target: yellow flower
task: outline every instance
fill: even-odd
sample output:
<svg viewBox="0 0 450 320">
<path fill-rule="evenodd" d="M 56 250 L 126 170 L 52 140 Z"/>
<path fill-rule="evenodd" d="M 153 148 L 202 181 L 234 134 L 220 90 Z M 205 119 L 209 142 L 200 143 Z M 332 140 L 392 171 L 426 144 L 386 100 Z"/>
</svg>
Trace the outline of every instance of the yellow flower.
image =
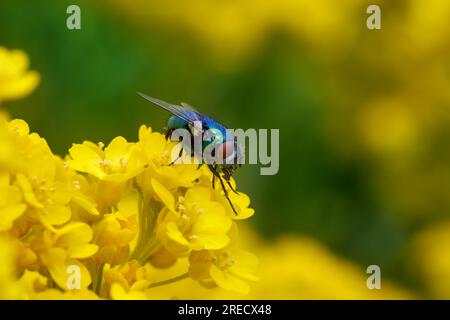
<svg viewBox="0 0 450 320">
<path fill-rule="evenodd" d="M 0 231 L 6 231 L 12 228 L 13 222 L 25 212 L 26 206 L 22 201 L 22 195 L 19 188 L 10 184 L 10 175 L 5 173 L 1 174 L 0 172 L 0 194 L 2 195 L 0 198 Z"/>
<path fill-rule="evenodd" d="M 227 290 L 234 291 L 240 293 L 248 293 L 250 288 L 246 281 L 257 281 L 258 277 L 255 275 L 258 267 L 258 259 L 252 254 L 245 251 L 226 249 L 214 251 L 203 250 L 190 252 L 189 260 L 190 261 L 189 274 L 194 280 L 198 280 L 201 284 L 207 287 L 211 287 L 218 286 Z"/>
<path fill-rule="evenodd" d="M 0 255 L 2 259 L 2 263 L 0 265 L 0 299 L 12 299 L 17 298 L 18 292 L 17 284 L 15 282 L 14 265 L 15 253 L 12 244 L 8 242 L 6 238 L 0 236 Z"/>
<path fill-rule="evenodd" d="M 366 285 L 368 276 L 365 271 L 367 266 L 358 265 L 350 261 L 337 256 L 323 245 L 312 239 L 300 237 L 294 235 L 266 241 L 246 228 L 240 230 L 240 238 L 252 251 L 257 253 L 260 262 L 257 275 L 260 281 L 248 282 L 252 290 L 247 294 L 227 290 L 216 285 L 209 274 L 211 254 L 200 251 L 195 251 L 197 262 L 181 258 L 169 268 L 165 269 L 153 268 L 151 272 L 153 280 L 157 282 L 172 278 L 184 273 L 189 268 L 192 273 L 189 279 L 149 289 L 147 293 L 150 299 L 231 299 L 235 300 L 246 299 L 257 299 L 261 300 L 270 299 L 406 299 L 417 298 L 414 294 L 392 283 L 386 275 L 382 276 L 382 285 L 381 290 L 369 290 Z M 417 251 L 417 258 L 421 257 L 423 251 Z M 418 260 L 426 264 L 428 260 Z M 194 282 L 193 278 L 202 280 Z M 433 261 L 427 264 L 433 265 Z M 437 277 L 436 279 L 446 279 Z"/>
<path fill-rule="evenodd" d="M 241 220 L 246 219 L 250 217 L 254 214 L 254 209 L 249 208 L 250 202 L 250 198 L 245 194 L 239 191 L 238 194 L 234 193 L 228 185 L 225 186 L 229 197 L 238 215 L 236 215 L 225 196 L 220 184 L 216 178 L 215 187 L 211 195 L 211 199 L 220 203 L 226 209 L 227 215 L 231 217 L 235 220 Z M 201 175 L 199 178 L 199 184 L 209 188 L 212 183 L 213 175 L 206 166 L 200 167 Z M 235 180 L 231 177 L 230 182 L 234 189 L 236 190 L 236 185 Z"/>
<path fill-rule="evenodd" d="M 97 201 L 93 189 L 94 184 L 88 182 L 88 180 L 83 175 L 76 173 L 73 169 L 67 168 L 71 183 L 72 204 L 71 208 L 74 219 L 82 220 L 86 222 L 92 221 L 94 216 L 99 216 L 100 214 Z"/>
<path fill-rule="evenodd" d="M 109 294 L 114 299 L 123 299 L 133 292 L 137 297 L 140 296 L 145 297 L 143 292 L 150 284 L 150 271 L 148 266 L 141 266 L 136 260 L 132 260 L 120 266 L 117 266 L 104 271 L 104 276 L 105 282 L 103 287 L 104 295 Z M 114 287 L 118 285 L 115 289 Z"/>
<path fill-rule="evenodd" d="M 26 169 L 27 161 L 30 161 L 27 158 L 28 151 L 33 147 L 33 142 L 37 142 L 35 135 L 29 135 L 29 129 L 28 125 L 25 121 L 17 119 L 9 121 L 6 116 L 0 114 L 0 168 L 12 172 L 18 172 Z"/>
<path fill-rule="evenodd" d="M 97 252 L 98 246 L 90 243 L 93 237 L 93 232 L 90 226 L 84 223 L 80 222 L 72 222 L 59 229 L 55 231 L 55 239 L 54 246 L 64 248 L 69 258 L 80 259 L 87 258 L 91 256 Z"/>
<path fill-rule="evenodd" d="M 118 264 L 126 262 L 130 253 L 130 243 L 135 235 L 136 233 L 136 225 L 119 211 L 111 214 L 105 214 L 102 220 L 94 224 L 95 242 L 100 248 L 96 256 L 99 261 L 103 263 Z"/>
<path fill-rule="evenodd" d="M 165 247 L 161 246 L 161 247 L 154 251 L 150 257 L 149 260 L 150 264 L 158 268 L 165 269 L 166 269 L 170 267 L 176 263 L 179 257 L 175 254 L 166 249 Z"/>
<path fill-rule="evenodd" d="M 50 228 L 53 225 L 60 225 L 68 222 L 71 216 L 71 211 L 68 205 L 71 198 L 67 185 L 35 176 L 28 178 L 22 174 L 18 174 L 16 180 L 24 195 L 24 197 L 30 207 L 30 216 L 34 217 L 42 222 L 46 226 Z"/>
<path fill-rule="evenodd" d="M 80 172 L 88 173 L 102 180 L 122 182 L 134 177 L 141 172 L 144 166 L 144 161 L 141 153 L 134 143 L 128 143 L 125 138 L 116 136 L 104 150 L 101 146 L 88 142 L 73 145 L 69 150 L 71 158 L 67 162 L 70 167 Z"/>
<path fill-rule="evenodd" d="M 35 89 L 39 82 L 39 76 L 37 72 L 27 70 L 29 63 L 27 55 L 23 52 L 19 50 L 9 50 L 3 47 L 0 47 L 0 101 L 16 99 L 27 95 Z"/>
<path fill-rule="evenodd" d="M 145 165 L 144 158 L 140 149 L 133 143 L 129 143 L 122 137 L 117 137 L 112 140 L 108 146 L 104 149 L 102 144 L 97 145 L 86 141 L 82 144 L 76 144 L 71 147 L 69 151 L 71 158 L 67 159 L 67 164 L 76 171 L 86 173 L 98 179 L 92 187 L 95 197 L 101 206 L 107 207 L 115 205 L 128 190 L 129 185 L 128 182 L 142 171 Z"/>
<path fill-rule="evenodd" d="M 46 277 L 35 271 L 30 271 L 26 270 L 17 282 L 18 287 L 20 288 L 21 294 L 21 298 L 34 298 L 35 295 L 47 289 L 48 281 Z"/>
<path fill-rule="evenodd" d="M 120 136 L 113 139 L 107 147 L 87 141 L 72 146 L 64 160 L 53 154 L 45 139 L 30 131 L 28 124 L 22 120 L 10 120 L 0 111 L 0 256 L 4 262 L 0 267 L 0 298 L 15 299 L 94 299 L 101 298 L 124 299 L 144 299 L 149 297 L 154 288 L 186 279 L 189 275 L 204 284 L 211 284 L 239 292 L 247 291 L 248 287 L 244 280 L 254 280 L 252 254 L 235 251 L 229 260 L 225 255 L 232 251 L 229 246 L 237 227 L 234 215 L 222 191 L 211 187 L 211 174 L 204 166 L 199 170 L 197 164 L 187 165 L 183 164 L 169 165 L 177 144 L 168 140 L 162 135 L 142 125 L 139 131 L 139 142 L 133 143 Z M 0 101 L 20 97 L 30 92 L 38 82 L 37 74 L 26 71 L 28 60 L 23 53 L 15 51 L 10 52 L 0 47 Z M 182 261 L 187 262 L 188 254 L 192 263 L 189 273 L 187 265 L 181 275 L 151 283 L 155 266 L 164 270 Z M 253 209 L 248 208 L 250 201 L 246 195 L 241 194 L 232 199 L 242 219 L 252 216 Z M 197 257 L 208 255 L 214 258 L 205 262 Z M 205 276 L 199 277 L 202 269 L 209 270 Z M 74 283 L 81 285 L 74 289 Z"/>
<path fill-rule="evenodd" d="M 80 270 L 81 289 L 86 289 L 91 282 L 90 274 L 87 268 L 81 261 L 94 255 L 98 249 L 98 246 L 90 243 L 93 237 L 93 233 L 89 225 L 81 222 L 72 222 L 59 229 L 54 229 L 51 231 L 44 229 L 36 234 L 31 241 L 31 248 L 36 252 L 43 264 L 48 270 L 51 276 L 61 289 L 67 290 L 68 270 L 69 266 L 78 266 Z"/>
<path fill-rule="evenodd" d="M 179 212 L 175 213 L 166 210 L 166 216 L 161 218 L 162 222 L 159 232 L 161 240 L 166 248 L 170 251 L 176 254 L 181 254 L 186 252 L 190 249 L 195 250 L 207 249 L 212 250 L 223 248 L 228 244 L 230 240 L 228 234 L 232 224 L 232 219 L 226 216 L 224 207 L 218 202 L 211 201 L 211 192 L 206 188 L 199 186 L 194 186 L 186 192 L 185 197 L 180 197 L 178 204 Z M 160 197 L 164 198 L 164 194 L 169 191 L 163 189 L 163 185 L 159 185 L 155 190 Z M 174 207 L 170 203 L 168 207 Z"/>
<path fill-rule="evenodd" d="M 0 235 L 8 234 L 4 251 L 0 246 L 0 255 L 10 256 L 9 268 L 0 269 L 0 285 L 7 287 L 2 294 L 7 298 L 42 299 L 94 299 L 98 298 L 137 299 L 150 297 L 154 288 L 191 277 L 205 285 L 211 284 L 239 292 L 247 291 L 245 280 L 252 280 L 249 254 L 234 252 L 239 263 L 232 267 L 233 259 L 220 258 L 207 265 L 208 273 L 205 277 L 198 277 L 202 264 L 195 258 L 195 252 L 215 256 L 222 252 L 231 252 L 228 246 L 237 227 L 234 214 L 220 189 L 212 190 L 209 171 L 204 167 L 199 170 L 196 164 L 169 166 L 171 153 L 176 144 L 165 139 L 163 135 L 143 126 L 139 130 L 139 142 L 131 143 L 118 136 L 106 147 L 89 142 L 73 145 L 65 161 L 53 154 L 46 141 L 35 133 L 31 133 L 26 122 L 22 120 L 8 121 L 0 115 L 0 150 L 6 152 L 0 156 Z M 166 270 L 183 258 L 186 262 L 189 254 L 192 262 L 190 274 L 187 266 L 183 274 L 162 281 L 150 282 L 155 266 Z M 234 200 L 241 219 L 251 216 L 254 210 L 249 208 L 249 198 L 241 193 Z M 77 270 L 80 287 L 72 290 L 71 270 Z"/>
<path fill-rule="evenodd" d="M 450 299 L 450 221 L 443 221 L 443 222 L 426 228 L 417 235 L 413 240 L 411 246 L 411 254 L 413 259 L 414 265 L 418 270 L 419 275 L 423 279 L 428 290 L 432 298 L 439 299 Z"/>
<path fill-rule="evenodd" d="M 28 125 L 22 120 L 12 120 L 8 124 L 14 146 L 14 165 L 10 165 L 10 171 L 15 174 L 14 182 L 21 191 L 25 202 L 28 206 L 28 213 L 29 217 L 37 221 L 41 221 L 46 226 L 65 224 L 71 218 L 71 209 L 67 206 L 71 199 L 68 177 L 61 159 L 53 155 L 45 140 L 35 133 L 29 133 Z"/>
<path fill-rule="evenodd" d="M 35 251 L 31 247 L 30 243 L 24 241 L 16 240 L 16 246 L 15 248 L 17 253 L 16 262 L 16 267 L 19 274 L 27 270 L 38 270 L 40 266 L 39 264 L 38 257 Z"/>
<path fill-rule="evenodd" d="M 34 293 L 46 289 L 47 283 L 47 278 L 41 275 L 37 272 L 28 271 L 26 270 L 18 280 L 17 275 L 14 271 L 14 261 L 17 255 L 14 251 L 14 247 L 5 237 L 0 237 L 0 255 L 2 258 L 2 262 L 0 265 L 0 299 L 24 299 L 31 298 Z"/>
<path fill-rule="evenodd" d="M 152 129 L 142 125 L 139 130 L 139 140 L 138 145 L 144 154 L 146 159 L 147 167 L 138 181 L 145 192 L 149 193 L 152 191 L 151 186 L 144 183 L 152 178 L 153 178 L 159 181 L 169 190 L 173 190 L 179 187 L 184 187 L 188 188 L 193 186 L 195 180 L 199 177 L 201 173 L 198 169 L 198 164 L 168 165 L 172 161 L 171 157 L 172 151 L 176 144 L 165 139 L 164 135 L 156 132 L 152 132 Z"/>
<path fill-rule="evenodd" d="M 45 140 L 38 135 L 30 132 L 27 124 L 19 119 L 1 124 L 7 140 L 11 142 L 14 164 L 6 163 L 6 173 L 1 175 L 0 188 L 7 197 L 0 197 L 0 213 L 4 218 L 0 226 L 14 237 L 15 247 L 20 256 L 16 258 L 16 269 L 32 279 L 30 272 L 44 271 L 62 291 L 68 291 L 68 268 L 75 265 L 80 269 L 81 287 L 76 294 L 66 294 L 54 289 L 42 287 L 40 291 L 28 293 L 22 296 L 39 299 L 49 297 L 57 299 L 74 298 L 97 298 L 96 294 L 89 295 L 88 287 L 94 279 L 93 289 L 100 292 L 101 296 L 118 299 L 147 297 L 147 291 L 151 292 L 149 261 L 155 266 L 167 269 L 181 257 L 199 252 L 215 255 L 229 245 L 233 227 L 233 214 L 221 190 L 211 188 L 209 172 L 203 168 L 198 170 L 197 165 L 184 165 L 168 166 L 169 160 L 168 155 L 175 144 L 165 140 L 163 136 L 144 127 L 140 128 L 140 139 L 138 143 L 130 143 L 121 137 L 115 138 L 106 148 L 89 142 L 73 146 L 65 164 L 63 160 L 53 155 Z M 244 279 L 255 279 L 241 270 L 248 256 L 244 256 L 243 262 L 235 267 L 230 266 L 231 261 L 214 263 L 208 266 L 208 277 L 199 279 L 203 285 L 210 283 L 231 290 L 243 292 L 249 288 Z M 235 200 L 242 219 L 250 216 L 254 210 L 248 208 L 249 198 L 240 194 Z M 199 272 L 193 272 L 201 266 L 196 259 L 190 273 L 196 280 Z M 188 277 L 186 273 L 174 281 Z M 30 281 L 23 281 L 29 289 Z M 14 292 L 22 292 L 14 285 Z M 6 162 L 13 162 L 10 157 Z"/>
<path fill-rule="evenodd" d="M 9 127 L 7 117 L 0 111 L 0 170 L 11 170 L 14 166 L 14 162 L 16 150 L 14 145 L 13 136 Z"/>
<path fill-rule="evenodd" d="M 117 300 L 143 300 L 147 299 L 147 297 L 145 293 L 141 291 L 137 291 L 131 290 L 127 291 L 120 285 L 116 283 L 113 283 L 111 289 L 110 295 L 112 299 Z"/>
<path fill-rule="evenodd" d="M 300 237 L 292 235 L 282 237 L 271 243 L 256 239 L 258 248 L 252 248 L 258 255 L 261 265 L 259 272 L 260 281 L 254 283 L 250 295 L 255 299 L 411 299 L 413 295 L 393 284 L 387 277 L 382 275 L 382 281 L 381 290 L 370 290 L 367 286 L 367 280 L 370 275 L 365 272 L 367 267 L 359 265 L 336 255 L 329 249 L 322 244 L 311 238 Z"/>
</svg>

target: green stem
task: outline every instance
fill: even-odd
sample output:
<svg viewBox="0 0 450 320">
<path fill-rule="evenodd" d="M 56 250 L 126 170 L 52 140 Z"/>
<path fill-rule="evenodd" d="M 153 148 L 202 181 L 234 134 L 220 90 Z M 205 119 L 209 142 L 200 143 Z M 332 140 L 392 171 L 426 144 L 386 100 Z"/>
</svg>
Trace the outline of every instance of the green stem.
<svg viewBox="0 0 450 320">
<path fill-rule="evenodd" d="M 131 254 L 130 258 L 138 260 L 141 265 L 145 264 L 145 263 L 153 253 L 155 248 L 157 244 L 156 235 L 156 225 L 157 215 L 160 210 L 159 204 L 154 201 L 152 201 L 151 197 L 146 197 L 140 188 L 137 189 L 140 195 L 141 203 L 139 213 L 139 231 L 138 240 L 136 246 Z"/>
<path fill-rule="evenodd" d="M 179 276 L 169 279 L 151 284 L 148 288 L 152 288 L 160 286 L 165 285 L 179 281 L 189 277 L 189 275 L 187 272 Z"/>
<path fill-rule="evenodd" d="M 137 259 L 137 260 L 141 262 L 141 264 L 146 262 L 151 256 L 154 252 L 156 252 L 159 247 L 159 243 L 156 240 L 155 235 L 148 240 L 146 242 L 147 245 L 141 250 L 140 255 Z"/>
<path fill-rule="evenodd" d="M 95 293 L 98 295 L 100 295 L 101 288 L 102 284 L 102 278 L 104 266 L 104 263 L 100 263 L 98 266 L 95 279 L 94 286 Z"/>
<path fill-rule="evenodd" d="M 138 239 L 136 245 L 130 257 L 131 259 L 135 259 L 138 260 L 139 256 L 138 256 L 144 241 L 144 235 L 146 232 L 146 227 L 147 223 L 146 218 L 146 206 L 143 194 L 141 189 L 137 188 L 139 195 L 140 195 L 139 199 L 139 203 L 138 224 L 139 222 Z"/>
</svg>

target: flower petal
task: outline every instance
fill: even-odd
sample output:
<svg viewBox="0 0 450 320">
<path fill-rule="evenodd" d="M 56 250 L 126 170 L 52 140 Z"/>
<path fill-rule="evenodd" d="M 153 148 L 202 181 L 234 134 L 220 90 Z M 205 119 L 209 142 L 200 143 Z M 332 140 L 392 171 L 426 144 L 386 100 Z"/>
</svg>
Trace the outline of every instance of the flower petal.
<svg viewBox="0 0 450 320">
<path fill-rule="evenodd" d="M 225 289 L 225 290 L 234 291 L 239 293 L 248 294 L 249 290 L 250 290 L 249 286 L 245 281 L 238 278 L 225 272 L 224 272 L 215 265 L 211 265 L 210 270 L 210 276 L 218 286 Z"/>
<path fill-rule="evenodd" d="M 163 186 L 160 182 L 153 178 L 151 180 L 151 184 L 154 191 L 158 197 L 164 204 L 164 205 L 172 211 L 175 211 L 174 207 L 175 201 L 173 194 Z"/>
</svg>

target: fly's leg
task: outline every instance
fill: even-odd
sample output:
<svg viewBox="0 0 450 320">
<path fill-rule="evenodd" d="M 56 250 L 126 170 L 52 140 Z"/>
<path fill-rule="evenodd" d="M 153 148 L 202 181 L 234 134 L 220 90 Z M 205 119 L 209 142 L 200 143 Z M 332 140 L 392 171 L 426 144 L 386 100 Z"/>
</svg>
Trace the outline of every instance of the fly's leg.
<svg viewBox="0 0 450 320">
<path fill-rule="evenodd" d="M 167 165 L 170 166 L 176 163 L 181 157 L 183 152 L 183 147 L 181 147 L 181 148 L 178 155 L 176 159 L 174 160 L 169 164 Z"/>
<path fill-rule="evenodd" d="M 230 182 L 230 178 L 231 176 L 229 172 L 229 171 L 224 169 L 224 176 L 225 180 L 230 188 L 235 194 L 239 195 L 239 194 L 233 187 Z"/>
<path fill-rule="evenodd" d="M 234 189 L 229 180 L 226 180 L 226 181 L 230 188 L 235 194 L 239 195 L 239 193 Z"/>
<path fill-rule="evenodd" d="M 221 185 L 224 192 L 224 194 L 230 205 L 235 215 L 239 215 L 238 214 L 231 201 L 229 197 L 229 195 L 226 189 L 222 179 L 220 175 L 216 170 L 216 169 L 213 165 L 209 164 L 208 163 L 208 167 L 211 171 L 215 177 L 217 177 Z"/>
<path fill-rule="evenodd" d="M 173 129 L 165 128 L 166 133 L 165 134 L 165 138 L 166 140 L 170 140 L 171 134 L 172 136 Z"/>
</svg>

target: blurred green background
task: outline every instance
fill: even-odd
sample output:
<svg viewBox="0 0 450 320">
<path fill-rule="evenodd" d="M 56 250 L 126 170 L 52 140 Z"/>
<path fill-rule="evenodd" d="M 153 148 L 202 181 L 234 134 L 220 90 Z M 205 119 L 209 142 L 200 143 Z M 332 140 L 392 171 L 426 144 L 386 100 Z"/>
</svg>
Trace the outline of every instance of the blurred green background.
<svg viewBox="0 0 450 320">
<path fill-rule="evenodd" d="M 0 45 L 24 50 L 30 56 L 31 68 L 40 72 L 42 80 L 37 90 L 26 99 L 8 103 L 7 108 L 13 117 L 26 119 L 32 129 L 45 137 L 55 153 L 64 155 L 72 143 L 87 140 L 107 142 L 117 134 L 136 141 L 138 127 L 144 123 L 161 132 L 169 115 L 135 95 L 137 90 L 170 102 L 185 101 L 232 128 L 280 128 L 280 172 L 274 176 L 260 176 L 258 165 L 247 165 L 235 174 L 239 189 L 249 194 L 257 215 L 249 222 L 270 241 L 281 234 L 290 233 L 306 235 L 321 241 L 338 254 L 363 265 L 378 264 L 387 276 L 403 286 L 433 296 L 433 291 L 417 273 L 410 252 L 414 238 L 424 230 L 448 221 L 450 210 L 450 122 L 449 5 L 444 1 L 220 1 L 197 0 L 193 1 L 56 1 L 2 0 L 0 14 Z M 382 29 L 371 31 L 366 28 L 366 7 L 374 2 L 382 6 Z M 66 9 L 72 3 L 81 7 L 81 30 L 68 30 Z M 448 252 L 447 246 L 437 252 Z"/>
</svg>

